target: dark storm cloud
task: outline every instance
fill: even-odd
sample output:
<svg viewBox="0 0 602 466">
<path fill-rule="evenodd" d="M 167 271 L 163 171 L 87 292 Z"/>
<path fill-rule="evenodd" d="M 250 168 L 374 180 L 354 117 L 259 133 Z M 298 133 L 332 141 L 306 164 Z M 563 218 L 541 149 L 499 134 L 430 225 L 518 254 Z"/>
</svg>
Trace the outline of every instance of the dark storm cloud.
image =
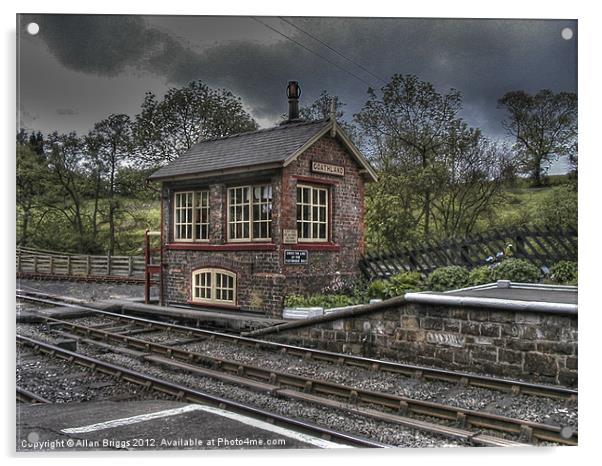
<svg viewBox="0 0 602 466">
<path fill-rule="evenodd" d="M 413 74 L 432 82 L 442 91 L 455 87 L 463 93 L 465 102 L 464 114 L 471 124 L 481 127 L 491 133 L 500 133 L 501 114 L 496 108 L 497 99 L 509 90 L 522 89 L 532 92 L 542 88 L 576 91 L 576 42 L 561 40 L 560 29 L 569 26 L 576 30 L 576 22 L 563 20 L 554 21 L 520 20 L 472 20 L 345 18 L 293 18 L 294 23 L 387 80 L 394 73 Z M 41 24 L 40 38 L 44 40 L 50 52 L 67 68 L 100 76 L 115 76 L 133 69 L 153 73 L 174 86 L 199 78 L 212 85 L 225 87 L 242 96 L 257 117 L 275 118 L 284 111 L 281 89 L 288 79 L 300 79 L 308 103 L 324 89 L 348 102 L 348 114 L 358 111 L 365 100 L 367 85 L 249 18 L 249 28 L 265 28 L 265 37 L 280 40 L 270 42 L 232 41 L 199 48 L 174 37 L 165 29 L 151 26 L 143 16 L 113 16 L 45 15 L 38 19 Z M 312 39 L 275 18 L 261 18 L 266 22 L 355 73 L 377 88 L 383 85 L 373 77 L 337 56 Z M 228 28 L 229 18 L 214 18 Z M 160 24 L 161 18 L 154 17 L 152 22 Z"/>
</svg>

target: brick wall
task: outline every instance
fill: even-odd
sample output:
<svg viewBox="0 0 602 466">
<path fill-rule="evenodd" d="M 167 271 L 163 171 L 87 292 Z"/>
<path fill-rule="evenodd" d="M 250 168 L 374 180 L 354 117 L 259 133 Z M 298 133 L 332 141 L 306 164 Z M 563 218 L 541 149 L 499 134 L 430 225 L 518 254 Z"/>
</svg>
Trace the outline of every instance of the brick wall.
<svg viewBox="0 0 602 466">
<path fill-rule="evenodd" d="M 363 178 L 359 171 L 359 166 L 347 153 L 338 141 L 328 136 L 324 136 L 292 163 L 283 170 L 283 180 L 282 229 L 296 229 L 296 183 L 321 185 L 328 188 L 330 193 L 331 241 L 336 250 L 320 250 L 308 245 L 299 244 L 291 248 L 309 249 L 309 264 L 305 266 L 291 265 L 283 265 L 283 273 L 286 277 L 285 292 L 314 293 L 322 291 L 335 291 L 339 288 L 352 285 L 360 276 L 359 263 L 364 247 L 363 224 L 364 201 Z M 311 172 L 312 160 L 345 167 L 345 176 L 343 177 Z"/>
<path fill-rule="evenodd" d="M 383 302 L 376 310 L 354 314 L 330 320 L 315 319 L 313 325 L 302 326 L 266 335 L 268 339 L 335 351 L 461 370 L 467 370 L 514 378 L 522 378 L 530 381 L 560 384 L 572 387 L 577 385 L 578 335 L 576 315 L 563 315 L 538 312 L 526 312 L 405 303 L 388 306 Z"/>
<path fill-rule="evenodd" d="M 186 189 L 210 189 L 210 238 L 206 250 L 164 248 L 164 294 L 166 302 L 184 304 L 190 300 L 191 275 L 193 270 L 204 267 L 222 267 L 237 273 L 237 304 L 241 309 L 259 311 L 271 316 L 281 316 L 284 296 L 291 293 L 313 293 L 329 291 L 352 285 L 360 276 L 359 263 L 364 244 L 363 231 L 363 178 L 356 163 L 337 140 L 326 135 L 285 168 L 263 173 L 246 173 L 242 175 L 165 184 L 163 188 L 163 236 L 165 245 L 173 241 L 173 223 L 172 204 L 174 191 Z M 251 184 L 256 182 L 270 182 L 273 190 L 272 231 L 271 250 L 233 250 L 225 251 L 219 248 L 227 244 L 227 187 L 239 184 Z M 282 229 L 296 229 L 296 185 L 300 182 L 328 188 L 330 193 L 331 239 L 327 245 L 317 243 L 290 245 L 282 245 Z M 310 257 L 307 265 L 284 265 L 284 249 L 307 249 Z M 345 177 L 314 173 L 310 169 L 313 160 L 345 167 Z"/>
</svg>

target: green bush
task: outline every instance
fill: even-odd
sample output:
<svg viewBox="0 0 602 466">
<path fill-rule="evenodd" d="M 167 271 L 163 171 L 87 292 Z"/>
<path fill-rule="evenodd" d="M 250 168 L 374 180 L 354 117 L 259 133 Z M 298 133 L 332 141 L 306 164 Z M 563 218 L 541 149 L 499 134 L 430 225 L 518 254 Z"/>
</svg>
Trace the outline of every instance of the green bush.
<svg viewBox="0 0 602 466">
<path fill-rule="evenodd" d="M 550 268 L 550 273 L 549 277 L 553 282 L 565 284 L 576 284 L 578 280 L 578 267 L 577 262 L 571 261 L 559 261 Z"/>
<path fill-rule="evenodd" d="M 427 279 L 427 286 L 429 290 L 436 291 L 444 291 L 452 289 L 461 288 L 468 284 L 469 274 L 468 270 L 464 267 L 460 266 L 449 266 L 445 267 L 441 267 L 436 269 L 430 273 Z"/>
<path fill-rule="evenodd" d="M 366 291 L 366 295 L 368 299 L 387 299 L 403 295 L 408 292 L 419 291 L 424 288 L 424 285 L 422 277 L 419 272 L 401 272 L 390 277 L 386 280 L 375 280 L 371 282 Z"/>
<path fill-rule="evenodd" d="M 494 276 L 494 270 L 489 266 L 484 266 L 476 267 L 470 271 L 468 278 L 468 285 L 473 286 L 481 285 L 495 281 Z"/>
<path fill-rule="evenodd" d="M 304 306 L 306 302 L 306 298 L 304 296 L 297 294 L 290 294 L 285 297 L 284 302 L 284 306 L 289 308 L 302 307 Z"/>
<path fill-rule="evenodd" d="M 386 290 L 386 284 L 384 280 L 377 279 L 371 282 L 368 287 L 366 292 L 368 299 L 386 299 L 385 288 Z"/>
<path fill-rule="evenodd" d="M 519 282 L 530 283 L 539 282 L 540 276 L 540 271 L 536 266 L 524 259 L 507 259 L 499 264 L 498 266 L 493 269 L 493 275 L 495 280 L 509 280 L 515 282 Z"/>
<path fill-rule="evenodd" d="M 565 228 L 570 227 L 577 228 L 578 210 L 578 196 L 575 186 L 569 185 L 564 185 L 551 191 L 540 203 L 535 217 L 536 223 L 556 228 Z"/>
<path fill-rule="evenodd" d="M 385 287 L 384 289 L 386 298 L 390 298 L 398 296 L 402 296 L 406 293 L 416 291 L 420 291 L 423 287 L 423 280 L 421 274 L 417 272 L 402 272 L 390 277 L 385 283 Z"/>
</svg>

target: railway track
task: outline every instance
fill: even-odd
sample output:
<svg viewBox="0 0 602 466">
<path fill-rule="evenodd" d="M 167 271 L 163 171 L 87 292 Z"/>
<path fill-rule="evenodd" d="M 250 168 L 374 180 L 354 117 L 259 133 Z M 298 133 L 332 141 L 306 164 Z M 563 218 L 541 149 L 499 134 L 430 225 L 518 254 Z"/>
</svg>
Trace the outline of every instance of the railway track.
<svg viewBox="0 0 602 466">
<path fill-rule="evenodd" d="M 16 389 L 16 400 L 22 403 L 39 404 L 43 404 L 50 403 L 50 401 L 36 394 L 21 387 L 17 386 Z"/>
<path fill-rule="evenodd" d="M 577 400 L 578 391 L 570 388 L 533 383 L 429 367 L 375 359 L 296 346 L 245 337 L 237 335 L 195 328 L 138 317 L 124 315 L 100 310 L 86 305 L 84 301 L 40 293 L 29 292 L 18 290 L 17 299 L 53 305 L 73 306 L 113 318 L 125 323 L 130 323 L 156 330 L 182 332 L 190 337 L 206 338 L 266 350 L 284 353 L 309 359 L 394 374 L 430 381 L 439 381 L 500 391 L 505 393 L 530 395 L 565 400 Z"/>
<path fill-rule="evenodd" d="M 494 431 L 499 435 L 516 438 L 511 443 L 527 442 L 531 443 L 550 442 L 567 445 L 577 445 L 577 432 L 565 432 L 559 427 L 425 401 L 417 400 L 393 394 L 359 389 L 343 385 L 272 370 L 193 352 L 174 346 L 170 346 L 136 338 L 130 335 L 153 330 L 148 324 L 141 326 L 104 324 L 102 328 L 85 326 L 53 318 L 45 318 L 49 325 L 62 336 L 79 339 L 85 343 L 100 346 L 109 351 L 117 352 L 174 370 L 184 371 L 230 383 L 289 399 L 309 402 L 332 408 L 341 409 L 382 421 L 391 422 L 408 427 L 470 441 L 478 445 L 509 445 L 505 439 L 479 434 L 481 430 Z M 424 419 L 434 419 L 436 423 Z"/>
<path fill-rule="evenodd" d="M 386 447 L 387 445 L 378 442 L 325 428 L 309 422 L 276 414 L 197 390 L 193 388 L 175 383 L 120 366 L 77 352 L 70 351 L 45 342 L 17 335 L 17 344 L 28 347 L 35 351 L 48 356 L 61 359 L 94 371 L 114 377 L 121 381 L 137 384 L 145 390 L 152 390 L 169 395 L 180 401 L 213 405 L 218 407 L 261 419 L 274 424 L 280 425 L 313 435 L 318 435 L 326 439 L 353 446 L 372 447 Z M 312 394 L 248 380 L 240 385 L 268 393 L 272 396 L 300 401 L 343 410 L 348 413 L 431 433 L 481 446 L 526 446 L 527 444 L 452 426 L 446 426 L 387 413 L 368 408 L 361 408 L 352 404 L 332 400 Z M 234 378 L 221 378 L 221 380 L 233 382 Z M 163 363 L 170 361 L 166 359 Z M 186 367 L 181 365 L 180 369 Z"/>
<path fill-rule="evenodd" d="M 144 390 L 152 390 L 169 395 L 180 401 L 215 406 L 233 412 L 265 421 L 269 423 L 343 444 L 356 447 L 385 448 L 385 444 L 362 437 L 330 429 L 308 422 L 274 413 L 248 405 L 217 396 L 189 387 L 155 377 L 76 352 L 70 351 L 48 343 L 17 335 L 16 340 L 17 345 L 25 346 L 36 352 L 52 357 L 62 359 L 87 369 L 113 377 L 120 381 L 130 382 L 139 386 Z"/>
</svg>

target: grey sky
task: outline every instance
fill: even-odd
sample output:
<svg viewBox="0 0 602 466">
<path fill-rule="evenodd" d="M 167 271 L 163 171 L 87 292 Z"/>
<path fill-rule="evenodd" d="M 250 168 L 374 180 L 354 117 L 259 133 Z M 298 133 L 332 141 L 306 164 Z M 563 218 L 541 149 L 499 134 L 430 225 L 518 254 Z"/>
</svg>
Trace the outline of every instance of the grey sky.
<svg viewBox="0 0 602 466">
<path fill-rule="evenodd" d="M 262 126 L 272 126 L 286 109 L 284 90 L 287 80 L 299 80 L 303 91 L 302 104 L 310 104 L 323 89 L 347 102 L 346 118 L 360 110 L 366 99 L 367 84 L 338 69 L 249 17 L 22 15 L 19 26 L 20 119 L 23 126 L 31 130 L 86 132 L 97 121 L 112 113 L 136 114 L 146 90 L 161 95 L 170 87 L 182 85 L 191 80 L 200 79 L 215 87 L 225 87 L 242 97 L 246 107 Z M 286 18 L 367 68 L 374 74 L 387 80 L 394 73 L 413 74 L 433 83 L 442 92 L 454 87 L 464 95 L 464 116 L 471 125 L 480 127 L 491 137 L 503 136 L 502 113 L 496 109 L 497 99 L 507 91 L 520 89 L 533 92 L 543 88 L 577 92 L 577 22 L 570 20 L 479 20 L 356 18 L 301 18 Z M 384 84 L 277 17 L 260 17 L 262 21 L 359 76 L 377 89 Z M 35 37 L 25 33 L 25 27 L 31 20 L 39 24 L 40 31 Z M 561 38 L 561 30 L 567 27 L 573 28 L 574 36 L 570 41 Z"/>
</svg>

